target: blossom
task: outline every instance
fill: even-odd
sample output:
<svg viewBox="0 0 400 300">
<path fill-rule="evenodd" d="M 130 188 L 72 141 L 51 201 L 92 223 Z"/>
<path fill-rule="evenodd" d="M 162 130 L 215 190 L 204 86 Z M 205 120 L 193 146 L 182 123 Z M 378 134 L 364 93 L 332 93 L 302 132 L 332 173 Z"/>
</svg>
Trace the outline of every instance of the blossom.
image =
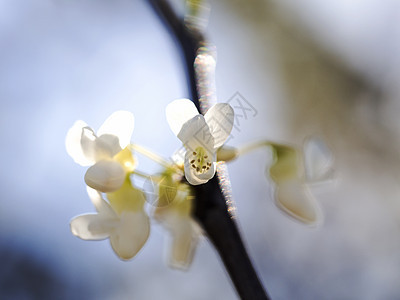
<svg viewBox="0 0 400 300">
<path fill-rule="evenodd" d="M 307 141 L 304 146 L 303 157 L 301 151 L 289 146 L 270 143 L 274 152 L 274 161 L 269 168 L 269 175 L 276 185 L 276 192 L 275 196 L 278 207 L 291 216 L 300 221 L 307 224 L 314 224 L 321 220 L 321 211 L 316 201 L 309 190 L 309 184 L 319 182 L 328 178 L 332 172 L 332 156 L 329 150 L 322 141 L 314 138 Z"/>
<path fill-rule="evenodd" d="M 171 201 L 171 195 L 162 190 L 168 188 L 164 185 L 160 185 L 159 201 L 163 203 L 170 203 L 169 205 L 156 208 L 153 215 L 155 219 L 161 223 L 171 233 L 171 237 L 169 255 L 169 265 L 174 268 L 181 269 L 187 269 L 191 264 L 197 244 L 202 233 L 202 231 L 200 227 L 192 217 L 192 213 L 194 196 L 191 193 L 189 184 L 179 183 L 173 200 Z M 168 178 L 164 181 L 170 181 Z M 177 187 L 175 184 L 173 188 Z"/>
<path fill-rule="evenodd" d="M 71 231 L 76 236 L 85 240 L 100 240 L 108 238 L 115 253 L 122 259 L 127 260 L 133 258 L 144 245 L 149 235 L 150 227 L 149 219 L 143 209 L 145 199 L 142 191 L 132 187 L 130 180 L 127 178 L 120 189 L 115 192 L 106 195 L 110 203 L 103 199 L 101 193 L 87 186 L 87 191 L 90 198 L 97 211 L 97 214 L 87 214 L 76 217 L 70 222 Z"/>
<path fill-rule="evenodd" d="M 85 175 L 85 181 L 89 186 L 102 192 L 109 192 L 114 191 L 120 188 L 124 181 L 127 173 L 132 172 L 134 167 L 134 160 L 128 148 L 126 148 L 130 141 L 134 126 L 134 117 L 130 112 L 124 111 L 117 111 L 112 114 L 104 123 L 96 133 L 83 121 L 79 120 L 70 128 L 67 134 L 65 143 L 67 152 L 77 163 L 83 166 L 91 166 L 87 171 Z"/>
<path fill-rule="evenodd" d="M 210 108 L 204 116 L 199 113 L 193 102 L 187 99 L 180 99 L 172 102 L 167 106 L 166 111 L 167 120 L 172 130 L 182 142 L 186 150 L 184 164 L 185 177 L 190 184 L 197 185 L 205 183 L 214 176 L 216 169 L 216 152 L 223 144 L 227 139 L 233 127 L 234 115 L 232 107 L 226 103 L 217 103 Z"/>
</svg>

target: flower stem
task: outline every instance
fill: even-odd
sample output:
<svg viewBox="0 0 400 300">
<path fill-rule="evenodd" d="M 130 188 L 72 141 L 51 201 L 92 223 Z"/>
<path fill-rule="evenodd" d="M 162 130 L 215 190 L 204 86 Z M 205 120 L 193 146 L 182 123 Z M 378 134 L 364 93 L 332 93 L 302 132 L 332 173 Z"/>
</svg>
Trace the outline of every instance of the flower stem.
<svg viewBox="0 0 400 300">
<path fill-rule="evenodd" d="M 163 166 L 167 168 L 171 168 L 172 167 L 172 163 L 169 161 L 151 151 L 139 145 L 135 144 L 131 144 L 130 147 L 131 150 L 136 151 L 144 155 Z"/>
<path fill-rule="evenodd" d="M 269 147 L 274 145 L 271 142 L 267 141 L 258 141 L 244 146 L 238 149 L 238 155 L 242 155 L 262 147 Z"/>
<path fill-rule="evenodd" d="M 235 221 L 228 211 L 227 202 L 222 192 L 218 177 L 215 176 L 205 184 L 193 186 L 195 193 L 194 210 L 193 214 L 196 219 L 203 228 L 218 252 L 240 297 L 247 300 L 270 299 L 259 279 L 245 248 Z M 188 86 L 192 101 L 201 112 L 204 113 L 200 104 L 200 96 L 197 88 L 196 75 L 194 68 L 195 59 L 199 48 L 206 43 L 202 34 L 195 30 L 188 29 L 183 22 L 182 18 L 178 17 L 168 1 L 164 0 L 147 0 L 171 31 L 173 35 L 177 40 L 184 56 L 187 75 Z"/>
<path fill-rule="evenodd" d="M 152 179 L 155 177 L 153 176 L 152 176 L 137 170 L 136 168 L 132 173 L 134 175 L 136 175 L 143 178 L 148 179 Z"/>
</svg>

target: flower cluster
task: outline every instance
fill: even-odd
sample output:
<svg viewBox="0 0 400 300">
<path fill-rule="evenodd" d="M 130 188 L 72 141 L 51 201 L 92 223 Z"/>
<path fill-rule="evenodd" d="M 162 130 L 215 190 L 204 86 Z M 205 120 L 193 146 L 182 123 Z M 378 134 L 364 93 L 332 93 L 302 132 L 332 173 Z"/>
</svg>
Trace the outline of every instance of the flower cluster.
<svg viewBox="0 0 400 300">
<path fill-rule="evenodd" d="M 311 140 L 306 143 L 303 158 L 300 151 L 290 146 L 264 141 L 239 149 L 223 146 L 230 134 L 233 126 L 234 114 L 232 107 L 225 103 L 214 104 L 203 116 L 189 99 L 180 99 L 172 102 L 166 107 L 166 117 L 171 129 L 182 142 L 184 151 L 180 155 L 175 155 L 173 161 L 165 159 L 138 145 L 129 143 L 134 127 L 134 117 L 130 112 L 117 111 L 108 118 L 96 133 L 84 121 L 77 121 L 67 133 L 66 148 L 69 155 L 80 165 L 89 166 L 84 177 L 87 187 L 87 192 L 97 212 L 74 217 L 70 224 L 72 233 L 83 240 L 96 240 L 109 239 L 113 250 L 121 259 L 126 260 L 133 258 L 145 244 L 150 234 L 150 216 L 164 226 L 171 233 L 169 262 L 172 267 L 184 269 L 190 265 L 197 244 L 202 232 L 200 227 L 192 217 L 193 203 L 193 185 L 206 184 L 215 174 L 217 161 L 230 161 L 251 150 L 266 146 L 273 150 L 273 162 L 268 168 L 268 175 L 275 184 L 275 199 L 278 207 L 294 218 L 308 224 L 316 223 L 319 219 L 319 208 L 307 189 L 306 183 L 326 178 L 330 174 L 332 162 L 330 153 L 323 143 Z M 137 170 L 137 158 L 133 155 L 133 151 L 149 157 L 161 165 L 163 170 L 157 175 L 149 175 Z M 155 185 L 155 200 L 150 198 L 149 193 L 134 185 L 133 176 L 140 176 L 150 180 Z M 149 214 L 146 210 L 146 203 L 152 203 L 154 207 Z"/>
<path fill-rule="evenodd" d="M 133 175 L 143 176 L 154 181 L 157 187 L 157 201 L 153 204 L 157 207 L 149 214 L 171 232 L 172 240 L 170 255 L 170 266 L 183 269 L 189 266 L 201 232 L 200 228 L 191 216 L 193 199 L 191 185 L 204 184 L 215 175 L 216 151 L 229 136 L 233 123 L 233 109 L 227 104 L 218 104 L 210 108 L 209 112 L 204 116 L 200 114 L 190 100 L 184 99 L 172 102 L 167 108 L 167 118 L 173 131 L 183 143 L 187 151 L 182 164 L 166 160 L 138 145 L 130 144 L 131 137 L 134 126 L 134 116 L 128 111 L 118 111 L 112 114 L 96 132 L 83 121 L 77 121 L 67 133 L 66 148 L 69 155 L 80 165 L 89 166 L 84 177 L 89 197 L 98 213 L 79 215 L 73 219 L 70 224 L 72 233 L 83 240 L 100 240 L 108 238 L 115 253 L 122 259 L 127 260 L 133 258 L 140 250 L 148 239 L 150 231 L 150 219 L 145 209 L 146 203 L 146 193 L 134 185 Z M 159 175 L 148 175 L 136 170 L 137 159 L 131 152 L 135 151 L 146 155 L 162 165 L 164 171 Z"/>
</svg>

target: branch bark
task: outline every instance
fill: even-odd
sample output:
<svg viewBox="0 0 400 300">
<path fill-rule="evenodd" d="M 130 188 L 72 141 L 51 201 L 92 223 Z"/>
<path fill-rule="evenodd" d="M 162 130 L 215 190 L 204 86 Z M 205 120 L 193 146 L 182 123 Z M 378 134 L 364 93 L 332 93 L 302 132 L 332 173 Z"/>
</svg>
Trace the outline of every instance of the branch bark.
<svg viewBox="0 0 400 300">
<path fill-rule="evenodd" d="M 270 299 L 260 281 L 253 266 L 245 248 L 235 221 L 229 213 L 225 198 L 222 193 L 218 178 L 214 176 L 215 177 L 205 184 L 193 186 L 196 195 L 194 211 L 194 216 L 205 231 L 218 252 L 241 299 L 249 300 Z M 182 19 L 178 17 L 167 0 L 147 0 L 163 21 L 178 43 L 183 54 L 187 76 L 188 88 L 193 102 L 200 111 L 199 95 L 196 86 L 194 63 L 199 47 L 205 44 L 205 38 L 201 33 L 187 28 Z"/>
</svg>

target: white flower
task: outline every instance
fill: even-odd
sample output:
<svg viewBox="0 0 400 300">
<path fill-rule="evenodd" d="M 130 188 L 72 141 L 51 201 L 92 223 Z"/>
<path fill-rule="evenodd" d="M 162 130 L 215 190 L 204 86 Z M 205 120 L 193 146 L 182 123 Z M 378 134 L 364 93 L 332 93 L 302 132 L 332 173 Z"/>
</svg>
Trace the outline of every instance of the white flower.
<svg viewBox="0 0 400 300">
<path fill-rule="evenodd" d="M 234 118 L 234 112 L 231 106 L 226 103 L 218 103 L 211 107 L 204 116 L 199 113 L 193 102 L 187 99 L 180 99 L 172 102 L 167 106 L 166 111 L 167 120 L 172 130 L 182 142 L 186 150 L 184 162 L 185 177 L 190 184 L 197 185 L 205 183 L 214 176 L 216 169 L 216 151 L 226 141 L 232 130 Z"/>
<path fill-rule="evenodd" d="M 96 136 L 93 130 L 83 121 L 76 121 L 72 128 L 68 131 L 65 143 L 68 154 L 79 164 L 83 166 L 91 166 L 87 171 L 85 175 L 85 182 L 91 187 L 103 192 L 109 192 L 117 190 L 124 182 L 127 172 L 131 172 L 134 166 L 134 162 L 129 150 L 124 148 L 129 144 L 134 126 L 134 117 L 130 112 L 124 111 L 117 111 L 110 116 L 99 129 Z"/>
<path fill-rule="evenodd" d="M 181 269 L 187 269 L 191 264 L 198 241 L 202 233 L 200 226 L 196 223 L 192 217 L 192 209 L 194 196 L 190 195 L 190 189 L 188 185 L 180 183 L 172 203 L 168 195 L 160 191 L 160 198 L 167 197 L 167 199 L 159 199 L 163 203 L 168 201 L 171 203 L 167 206 L 161 207 L 157 207 L 154 213 L 154 218 L 169 230 L 171 234 L 171 240 L 169 254 L 169 265 L 174 268 Z M 167 187 L 163 186 L 159 189 L 164 189 Z"/>
<path fill-rule="evenodd" d="M 289 146 L 273 144 L 272 146 L 274 151 L 274 161 L 269 170 L 269 175 L 276 185 L 275 198 L 277 206 L 283 211 L 294 218 L 306 224 L 315 224 L 320 218 L 320 210 L 318 204 L 309 191 L 304 179 L 304 170 L 300 154 L 296 149 Z"/>
<path fill-rule="evenodd" d="M 279 208 L 291 216 L 300 221 L 307 224 L 314 224 L 321 221 L 321 211 L 318 204 L 312 195 L 309 189 L 309 184 L 320 182 L 329 178 L 332 174 L 333 157 L 328 147 L 319 139 L 313 138 L 306 141 L 304 147 L 303 154 L 294 148 L 285 145 L 271 144 L 274 151 L 274 161 L 269 170 L 270 177 L 276 183 L 276 202 Z"/>
<path fill-rule="evenodd" d="M 70 224 L 72 233 L 82 239 L 87 240 L 100 240 L 109 238 L 112 247 L 116 254 L 122 259 L 127 260 L 133 258 L 143 246 L 147 240 L 150 229 L 149 218 L 143 210 L 144 201 L 145 201 L 143 193 L 139 190 L 132 187 L 128 178 L 125 182 L 121 189 L 116 192 L 107 195 L 111 204 L 104 200 L 99 192 L 89 187 L 86 188 L 90 198 L 98 213 L 96 214 L 87 214 L 79 216 L 73 219 Z"/>
</svg>

